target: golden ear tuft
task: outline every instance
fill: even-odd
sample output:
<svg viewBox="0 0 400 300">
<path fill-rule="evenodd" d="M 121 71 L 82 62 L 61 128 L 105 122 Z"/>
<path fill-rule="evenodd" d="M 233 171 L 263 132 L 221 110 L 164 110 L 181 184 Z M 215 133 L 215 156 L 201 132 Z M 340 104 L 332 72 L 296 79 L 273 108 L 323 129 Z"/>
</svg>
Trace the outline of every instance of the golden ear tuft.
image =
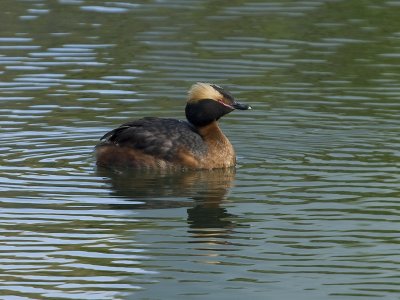
<svg viewBox="0 0 400 300">
<path fill-rule="evenodd" d="M 221 98 L 222 97 L 221 93 L 216 90 L 211 84 L 207 83 L 197 82 L 196 84 L 192 85 L 188 93 L 188 102 L 195 102 L 202 99 L 210 99 L 217 100 Z"/>
</svg>

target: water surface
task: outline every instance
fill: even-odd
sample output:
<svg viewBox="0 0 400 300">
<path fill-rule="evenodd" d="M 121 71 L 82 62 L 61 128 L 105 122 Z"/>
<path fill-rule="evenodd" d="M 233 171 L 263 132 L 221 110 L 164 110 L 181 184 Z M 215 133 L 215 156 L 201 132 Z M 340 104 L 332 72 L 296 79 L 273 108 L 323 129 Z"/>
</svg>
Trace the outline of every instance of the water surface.
<svg viewBox="0 0 400 300">
<path fill-rule="evenodd" d="M 400 75 L 400 5 L 398 1 L 204 1 L 93 1 L 89 0 L 29 1 L 2 0 L 0 6 L 2 25 L 0 32 L 0 227 L 0 299 L 367 299 L 397 299 L 399 294 L 399 217 Z M 189 172 L 162 174 L 97 170 L 94 163 L 93 147 L 105 132 L 130 119 L 149 116 L 182 118 L 186 90 L 196 81 L 212 82 L 226 87 L 240 100 L 254 106 L 252 111 L 235 112 L 224 118 L 221 125 L 235 147 L 238 157 L 237 170 Z"/>
</svg>

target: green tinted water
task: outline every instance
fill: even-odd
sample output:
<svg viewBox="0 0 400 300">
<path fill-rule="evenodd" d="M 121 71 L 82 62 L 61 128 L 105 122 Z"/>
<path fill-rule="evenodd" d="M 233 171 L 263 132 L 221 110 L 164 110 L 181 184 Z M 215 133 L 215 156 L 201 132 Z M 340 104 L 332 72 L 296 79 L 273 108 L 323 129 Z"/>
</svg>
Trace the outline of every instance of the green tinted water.
<svg viewBox="0 0 400 300">
<path fill-rule="evenodd" d="M 0 31 L 0 227 L 0 299 L 226 299 L 397 299 L 399 292 L 399 194 L 400 23 L 400 3 L 396 1 L 131 1 L 38 0 L 26 1 L 3 0 L 0 4 L 2 25 Z M 235 112 L 224 118 L 221 125 L 235 147 L 239 163 L 236 171 L 190 172 L 175 174 L 119 174 L 97 171 L 94 165 L 93 148 L 101 134 L 127 120 L 147 116 L 182 118 L 186 89 L 198 80 L 224 85 L 239 99 L 253 106 L 253 111 Z"/>
</svg>

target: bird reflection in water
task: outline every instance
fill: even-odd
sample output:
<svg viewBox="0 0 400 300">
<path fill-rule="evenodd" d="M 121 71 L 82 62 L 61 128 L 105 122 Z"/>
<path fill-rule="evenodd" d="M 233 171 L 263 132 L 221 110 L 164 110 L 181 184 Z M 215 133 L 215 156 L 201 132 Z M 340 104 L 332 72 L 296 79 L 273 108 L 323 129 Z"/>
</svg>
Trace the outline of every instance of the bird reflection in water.
<svg viewBox="0 0 400 300">
<path fill-rule="evenodd" d="M 112 196 L 123 198 L 133 202 L 124 204 L 112 204 L 113 209 L 159 209 L 187 207 L 187 220 L 191 233 L 197 235 L 204 236 L 210 234 L 227 234 L 234 225 L 232 219 L 233 215 L 229 214 L 226 208 L 221 205 L 233 184 L 235 176 L 235 168 L 208 170 L 189 170 L 178 172 L 145 171 L 141 170 L 120 171 L 98 168 L 97 172 L 99 176 L 104 177 L 110 185 L 112 192 Z"/>
</svg>

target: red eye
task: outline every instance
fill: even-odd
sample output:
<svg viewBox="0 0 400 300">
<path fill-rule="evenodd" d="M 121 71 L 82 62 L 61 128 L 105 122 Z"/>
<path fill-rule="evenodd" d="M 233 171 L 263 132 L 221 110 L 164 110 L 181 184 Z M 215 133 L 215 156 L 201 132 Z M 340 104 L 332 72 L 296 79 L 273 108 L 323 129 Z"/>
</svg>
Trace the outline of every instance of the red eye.
<svg viewBox="0 0 400 300">
<path fill-rule="evenodd" d="M 218 99 L 218 102 L 222 104 L 222 105 L 231 109 L 233 109 L 235 108 L 230 105 L 224 102 L 223 101 L 222 99 Z"/>
</svg>

